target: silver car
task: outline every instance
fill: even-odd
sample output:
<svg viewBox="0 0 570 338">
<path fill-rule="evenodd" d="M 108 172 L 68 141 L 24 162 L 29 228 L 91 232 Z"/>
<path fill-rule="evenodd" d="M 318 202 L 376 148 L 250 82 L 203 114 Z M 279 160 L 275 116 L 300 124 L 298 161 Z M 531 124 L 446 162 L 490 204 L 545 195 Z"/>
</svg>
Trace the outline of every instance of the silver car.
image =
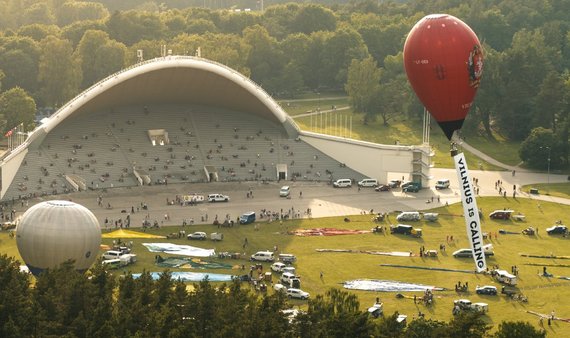
<svg viewBox="0 0 570 338">
<path fill-rule="evenodd" d="M 305 300 L 309 298 L 310 294 L 300 289 L 293 288 L 289 288 L 287 291 L 287 294 L 288 298 L 292 299 L 292 298 Z"/>
</svg>

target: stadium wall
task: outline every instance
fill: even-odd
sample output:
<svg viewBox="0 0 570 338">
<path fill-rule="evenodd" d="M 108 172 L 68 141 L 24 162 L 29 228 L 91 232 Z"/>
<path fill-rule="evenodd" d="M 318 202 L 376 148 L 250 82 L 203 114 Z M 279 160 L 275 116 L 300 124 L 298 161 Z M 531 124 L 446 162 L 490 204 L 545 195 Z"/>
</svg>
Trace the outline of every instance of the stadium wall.
<svg viewBox="0 0 570 338">
<path fill-rule="evenodd" d="M 419 147 L 413 146 L 385 145 L 321 134 L 301 131 L 300 139 L 340 162 L 345 163 L 353 169 L 368 177 L 377 179 L 381 183 L 386 183 L 388 179 L 388 173 L 393 172 L 402 173 L 406 172 L 411 173 L 413 172 L 414 151 Z"/>
<path fill-rule="evenodd" d="M 2 183 L 1 196 L 4 196 L 5 193 L 10 186 L 22 163 L 28 152 L 28 148 L 23 148 L 21 152 L 16 153 L 9 161 L 3 163 L 1 167 L 1 175 Z"/>
</svg>

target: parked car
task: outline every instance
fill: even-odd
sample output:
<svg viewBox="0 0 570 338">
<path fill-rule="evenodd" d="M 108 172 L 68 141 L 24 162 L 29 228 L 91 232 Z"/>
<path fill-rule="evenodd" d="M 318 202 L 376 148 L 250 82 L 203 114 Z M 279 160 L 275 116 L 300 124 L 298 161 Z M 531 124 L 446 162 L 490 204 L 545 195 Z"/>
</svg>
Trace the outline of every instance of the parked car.
<svg viewBox="0 0 570 338">
<path fill-rule="evenodd" d="M 379 185 L 374 189 L 379 192 L 386 191 L 390 191 L 391 189 L 392 188 L 388 185 L 383 184 Z"/>
<path fill-rule="evenodd" d="M 546 230 L 549 235 L 562 234 L 566 234 L 568 233 L 568 229 L 566 226 L 562 225 L 555 225 L 553 226 L 546 229 Z"/>
<path fill-rule="evenodd" d="M 476 286 L 476 292 L 477 294 L 488 295 L 497 295 L 497 288 L 494 286 L 490 286 L 486 285 L 484 286 Z"/>
<path fill-rule="evenodd" d="M 333 187 L 337 188 L 341 188 L 345 187 L 350 188 L 352 184 L 352 183 L 351 179 L 339 179 L 333 182 Z"/>
<path fill-rule="evenodd" d="M 204 232 L 194 232 L 188 235 L 187 234 L 187 239 L 192 240 L 204 240 L 207 238 L 207 234 Z"/>
<path fill-rule="evenodd" d="M 512 274 L 505 270 L 496 269 L 491 271 L 491 275 L 499 282 L 508 285 L 513 286 L 517 284 L 517 276 Z"/>
<path fill-rule="evenodd" d="M 369 178 L 368 179 L 364 179 L 358 182 L 358 186 L 361 187 L 375 187 L 379 184 L 378 183 L 377 179 L 373 179 Z"/>
<path fill-rule="evenodd" d="M 397 180 L 390 180 L 387 185 L 391 188 L 396 188 L 400 187 L 400 186 L 402 182 L 403 181 Z"/>
<path fill-rule="evenodd" d="M 410 235 L 416 237 L 421 237 L 422 235 L 422 229 L 417 228 L 413 228 L 413 226 L 409 225 L 401 224 L 397 224 L 399 225 L 390 225 L 390 232 L 393 234 L 399 234 Z"/>
<path fill-rule="evenodd" d="M 486 303 L 479 302 L 477 303 L 473 303 L 471 307 L 471 310 L 483 314 L 489 311 L 488 308 L 488 304 Z"/>
<path fill-rule="evenodd" d="M 261 261 L 272 262 L 275 260 L 274 253 L 270 251 L 259 251 L 252 255 L 251 254 L 250 260 L 253 261 Z"/>
<path fill-rule="evenodd" d="M 208 197 L 208 202 L 227 202 L 230 200 L 229 196 L 221 194 L 209 194 Z"/>
<path fill-rule="evenodd" d="M 492 219 L 497 219 L 506 220 L 510 219 L 512 214 L 515 211 L 513 210 L 495 210 L 489 214 L 489 217 Z"/>
<path fill-rule="evenodd" d="M 415 193 L 420 191 L 421 187 L 419 184 L 411 184 L 406 186 L 402 189 L 403 191 L 404 192 L 411 192 Z"/>
<path fill-rule="evenodd" d="M 309 298 L 310 296 L 310 294 L 300 289 L 293 288 L 289 288 L 287 291 L 287 294 L 288 298 L 292 299 L 292 298 L 305 300 Z"/>
<path fill-rule="evenodd" d="M 102 256 L 104 260 L 108 260 L 117 259 L 121 257 L 124 253 L 118 250 L 108 250 L 110 251 L 106 251 Z"/>
<path fill-rule="evenodd" d="M 276 262 L 271 265 L 271 270 L 277 272 L 282 272 L 282 269 L 287 265 L 281 262 Z"/>
<path fill-rule="evenodd" d="M 290 194 L 290 186 L 282 186 L 280 190 L 279 195 L 281 197 L 288 197 Z"/>
<path fill-rule="evenodd" d="M 435 186 L 436 190 L 445 189 L 449 188 L 450 184 L 450 180 L 448 179 L 441 179 L 437 181 Z"/>
<path fill-rule="evenodd" d="M 283 284 L 288 285 L 290 280 L 296 278 L 295 274 L 289 272 L 285 272 L 281 275 L 280 280 Z"/>
<path fill-rule="evenodd" d="M 295 262 L 296 262 L 296 256 L 292 254 L 288 254 L 284 253 L 283 254 L 279 254 L 279 260 L 287 264 L 291 264 Z"/>
<path fill-rule="evenodd" d="M 424 219 L 427 221 L 434 222 L 438 220 L 439 213 L 424 213 Z"/>
<path fill-rule="evenodd" d="M 282 268 L 281 272 L 284 273 L 288 272 L 289 273 L 295 274 L 296 272 L 296 271 L 295 267 L 291 266 L 286 266 Z"/>
<path fill-rule="evenodd" d="M 470 300 L 466 299 L 457 299 L 459 300 L 454 300 L 454 306 L 460 309 L 461 310 L 470 310 L 472 305 L 472 303 Z"/>
</svg>

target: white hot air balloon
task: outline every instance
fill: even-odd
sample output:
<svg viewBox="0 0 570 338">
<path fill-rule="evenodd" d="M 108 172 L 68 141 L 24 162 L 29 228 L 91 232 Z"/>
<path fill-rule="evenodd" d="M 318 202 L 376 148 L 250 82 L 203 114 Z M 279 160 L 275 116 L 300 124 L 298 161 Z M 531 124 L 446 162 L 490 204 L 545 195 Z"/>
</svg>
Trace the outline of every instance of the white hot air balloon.
<svg viewBox="0 0 570 338">
<path fill-rule="evenodd" d="M 101 232 L 99 222 L 93 213 L 82 205 L 68 201 L 61 201 L 57 200 L 39 203 L 26 211 L 18 224 L 16 235 L 18 249 L 22 258 L 32 273 L 37 275 L 47 268 L 53 268 L 70 259 L 75 260 L 75 268 L 80 271 L 87 270 L 95 260 L 101 243 Z"/>
</svg>

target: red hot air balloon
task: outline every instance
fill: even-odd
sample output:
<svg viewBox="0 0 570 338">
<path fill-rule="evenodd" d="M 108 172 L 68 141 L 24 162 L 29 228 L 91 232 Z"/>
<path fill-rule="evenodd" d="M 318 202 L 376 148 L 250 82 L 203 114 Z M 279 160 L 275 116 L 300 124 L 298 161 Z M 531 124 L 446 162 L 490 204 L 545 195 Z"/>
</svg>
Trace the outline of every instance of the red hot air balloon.
<svg viewBox="0 0 570 338">
<path fill-rule="evenodd" d="M 406 40 L 403 53 L 405 69 L 409 80 L 417 96 L 441 127 L 450 141 L 455 130 L 460 129 L 467 114 L 473 102 L 481 77 L 483 65 L 483 57 L 480 43 L 476 35 L 471 28 L 458 18 L 445 14 L 434 14 L 423 17 L 412 29 Z"/>
</svg>

